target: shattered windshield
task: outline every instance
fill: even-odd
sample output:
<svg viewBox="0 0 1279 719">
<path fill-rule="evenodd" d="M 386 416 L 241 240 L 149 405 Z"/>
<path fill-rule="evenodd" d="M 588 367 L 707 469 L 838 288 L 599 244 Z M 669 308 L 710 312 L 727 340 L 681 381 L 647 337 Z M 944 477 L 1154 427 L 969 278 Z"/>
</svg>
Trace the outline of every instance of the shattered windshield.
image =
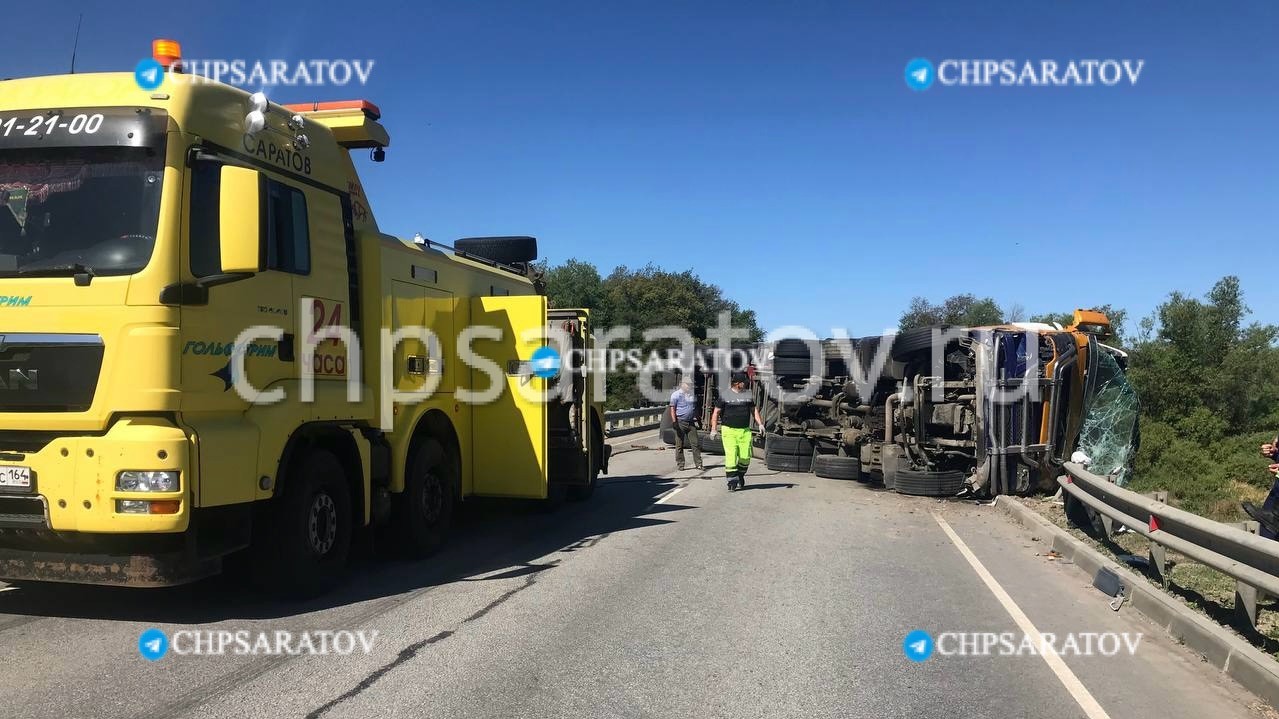
<svg viewBox="0 0 1279 719">
<path fill-rule="evenodd" d="M 0 276 L 40 275 L 47 276 L 87 272 L 97 275 L 131 274 L 145 267 L 152 253 L 158 220 L 164 154 L 155 148 L 53 147 L 49 148 L 6 150 L 0 153 Z"/>
<path fill-rule="evenodd" d="M 1090 471 L 1100 476 L 1109 476 L 1119 485 L 1124 485 L 1130 478 L 1133 457 L 1135 453 L 1136 427 L 1139 405 L 1137 396 L 1115 357 L 1109 352 L 1098 350 L 1099 358 L 1093 395 L 1089 398 L 1078 445 L 1079 450 L 1088 457 Z"/>
</svg>

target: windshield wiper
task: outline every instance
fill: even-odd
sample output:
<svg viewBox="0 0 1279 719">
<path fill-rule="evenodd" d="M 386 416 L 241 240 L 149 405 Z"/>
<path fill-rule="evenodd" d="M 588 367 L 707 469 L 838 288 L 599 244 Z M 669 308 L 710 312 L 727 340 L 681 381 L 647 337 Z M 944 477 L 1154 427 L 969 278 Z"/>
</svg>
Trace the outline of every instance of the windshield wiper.
<svg viewBox="0 0 1279 719">
<path fill-rule="evenodd" d="M 87 274 L 91 276 L 95 275 L 93 269 L 80 263 L 69 263 L 45 267 L 40 267 L 28 269 L 20 268 L 16 271 L 16 275 L 27 276 L 53 276 L 70 273 L 73 274 Z"/>
<path fill-rule="evenodd" d="M 18 276 L 37 277 L 59 276 L 69 274 L 74 277 L 76 285 L 87 285 L 96 274 L 92 268 L 80 263 L 69 263 L 46 267 L 40 267 L 28 269 L 20 268 L 13 274 Z"/>
</svg>

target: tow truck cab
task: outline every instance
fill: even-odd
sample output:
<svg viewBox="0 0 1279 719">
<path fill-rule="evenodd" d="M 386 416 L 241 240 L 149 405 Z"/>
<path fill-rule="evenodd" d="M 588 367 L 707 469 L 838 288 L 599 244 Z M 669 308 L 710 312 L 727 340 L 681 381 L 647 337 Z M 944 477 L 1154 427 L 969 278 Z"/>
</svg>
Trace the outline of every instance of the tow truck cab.
<svg viewBox="0 0 1279 719">
<path fill-rule="evenodd" d="M 283 521 L 316 519 L 323 531 L 309 537 L 317 571 L 297 583 L 310 593 L 332 585 L 333 567 L 352 527 L 380 523 L 425 555 L 441 538 L 454 502 L 473 494 L 540 498 L 562 485 L 586 494 L 607 464 L 602 412 L 590 382 L 561 377 L 546 381 L 525 371 L 555 322 L 583 345 L 591 342 L 589 311 L 551 315 L 528 262 L 536 256 L 533 238 L 487 246 L 532 249 L 533 256 L 486 257 L 445 246 L 400 240 L 380 232 L 350 153 L 390 145 L 376 106 L 362 102 L 281 107 L 232 86 L 171 76 L 155 92 L 141 89 L 132 74 L 111 72 L 0 81 L 0 578 L 144 585 L 178 584 L 218 571 L 223 555 L 271 538 Z M 458 393 L 483 390 L 491 379 L 461 360 L 458 333 L 474 323 L 499 327 L 501 339 L 477 339 L 471 348 L 504 370 L 502 399 L 486 405 L 463 403 Z M 329 486 L 330 500 L 300 510 L 317 516 L 281 519 L 307 465 L 321 454 L 342 487 Z M 516 389 L 562 382 L 575 386 L 550 402 L 527 401 Z M 435 392 L 414 402 L 390 399 L 386 390 L 408 395 L 430 384 Z M 424 509 L 400 506 L 424 491 L 432 503 Z M 380 352 L 384 335 L 403 330 L 391 352 Z M 359 346 L 328 333 L 351 329 Z M 428 327 L 436 341 L 405 328 Z M 300 379 L 306 370 L 315 375 L 312 390 Z"/>
</svg>

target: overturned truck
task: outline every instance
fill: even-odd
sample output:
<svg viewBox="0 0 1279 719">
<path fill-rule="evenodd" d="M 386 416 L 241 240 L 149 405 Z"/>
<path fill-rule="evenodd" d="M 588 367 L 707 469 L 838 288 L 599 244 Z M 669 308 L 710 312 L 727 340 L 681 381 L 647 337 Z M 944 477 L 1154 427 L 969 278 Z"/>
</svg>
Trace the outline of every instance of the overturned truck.
<svg viewBox="0 0 1279 719">
<path fill-rule="evenodd" d="M 878 482 L 901 493 L 932 496 L 1026 494 L 1039 490 L 1054 491 L 1061 463 L 1080 457 L 1121 484 L 1126 479 L 1136 443 L 1137 398 L 1124 376 L 1126 354 L 1099 341 L 1110 332 L 1109 320 L 1099 312 L 1079 310 L 1070 326 L 1022 323 L 976 328 L 942 326 L 917 328 L 881 337 L 816 340 L 784 339 L 774 342 L 755 375 L 754 392 L 765 423 L 765 460 L 771 469 L 814 472 L 820 476 Z"/>
</svg>

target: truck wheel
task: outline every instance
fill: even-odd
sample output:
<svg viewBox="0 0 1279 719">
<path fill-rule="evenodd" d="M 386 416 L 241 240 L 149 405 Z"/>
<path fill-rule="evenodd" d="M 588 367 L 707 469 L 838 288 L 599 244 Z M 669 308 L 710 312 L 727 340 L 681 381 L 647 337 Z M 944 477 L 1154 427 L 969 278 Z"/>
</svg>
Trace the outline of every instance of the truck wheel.
<svg viewBox="0 0 1279 719">
<path fill-rule="evenodd" d="M 673 446 L 676 441 L 676 435 L 670 415 L 669 411 L 664 411 L 661 415 L 659 422 L 659 434 L 661 439 L 664 444 Z"/>
<path fill-rule="evenodd" d="M 804 437 L 796 437 L 771 434 L 766 436 L 765 445 L 766 455 L 771 454 L 780 456 L 785 455 L 811 457 L 813 449 L 811 441 Z"/>
<path fill-rule="evenodd" d="M 776 342 L 773 349 L 774 358 L 781 357 L 801 358 L 806 361 L 810 358 L 811 353 L 808 341 L 797 338 L 784 338 Z"/>
<path fill-rule="evenodd" d="M 412 558 L 424 558 L 436 551 L 444 542 L 450 524 L 455 502 L 456 486 L 454 465 L 441 443 L 435 439 L 427 439 L 412 449 L 406 467 L 404 492 L 395 497 L 392 522 L 394 540 L 398 549 Z"/>
<path fill-rule="evenodd" d="M 718 437 L 713 437 L 708 434 L 701 434 L 699 437 L 701 452 L 707 454 L 721 456 L 725 454 L 723 444 Z"/>
<path fill-rule="evenodd" d="M 810 472 L 813 460 L 812 455 L 790 455 L 765 452 L 765 464 L 768 469 L 776 471 L 799 472 Z"/>
<path fill-rule="evenodd" d="M 274 592 L 295 598 L 308 598 L 320 595 L 334 587 L 342 579 L 353 533 L 353 518 L 347 477 L 337 457 L 325 449 L 309 449 L 303 457 L 289 468 L 283 495 L 272 509 L 269 524 L 254 532 L 254 573 L 256 582 Z"/>
<path fill-rule="evenodd" d="M 965 477 L 964 473 L 959 471 L 937 472 L 915 470 L 900 468 L 896 472 L 894 488 L 898 493 L 920 496 L 954 496 L 962 489 Z"/>
<path fill-rule="evenodd" d="M 841 456 L 830 454 L 822 454 L 814 457 L 813 464 L 814 472 L 818 477 L 848 480 L 859 480 L 861 475 L 860 462 L 858 458 Z"/>
<path fill-rule="evenodd" d="M 602 464 L 601 460 L 604 450 L 601 442 L 597 441 L 594 445 L 589 460 L 589 483 L 584 486 L 570 486 L 567 491 L 568 499 L 572 501 L 584 501 L 592 496 L 596 487 Z"/>
<path fill-rule="evenodd" d="M 904 360 L 912 354 L 932 347 L 933 335 L 934 330 L 946 331 L 951 325 L 938 325 L 936 326 L 920 327 L 909 329 L 897 334 L 894 338 L 891 353 L 892 360 Z"/>
<path fill-rule="evenodd" d="M 798 376 L 807 377 L 814 374 L 814 368 L 809 358 L 805 357 L 775 357 L 772 366 L 773 373 L 778 376 Z"/>
</svg>

